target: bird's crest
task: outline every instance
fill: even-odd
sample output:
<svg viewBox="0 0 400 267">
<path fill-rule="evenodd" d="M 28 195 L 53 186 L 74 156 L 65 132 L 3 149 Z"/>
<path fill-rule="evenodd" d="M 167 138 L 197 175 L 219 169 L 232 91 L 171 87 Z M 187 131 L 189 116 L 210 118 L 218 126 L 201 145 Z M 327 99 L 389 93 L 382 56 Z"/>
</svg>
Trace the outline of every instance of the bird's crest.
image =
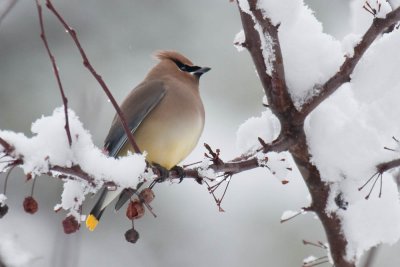
<svg viewBox="0 0 400 267">
<path fill-rule="evenodd" d="M 193 65 L 193 63 L 187 58 L 181 54 L 175 51 L 168 51 L 162 50 L 164 51 L 158 51 L 154 53 L 154 57 L 159 59 L 161 60 L 165 59 L 169 59 L 174 61 L 178 61 L 186 65 Z"/>
</svg>

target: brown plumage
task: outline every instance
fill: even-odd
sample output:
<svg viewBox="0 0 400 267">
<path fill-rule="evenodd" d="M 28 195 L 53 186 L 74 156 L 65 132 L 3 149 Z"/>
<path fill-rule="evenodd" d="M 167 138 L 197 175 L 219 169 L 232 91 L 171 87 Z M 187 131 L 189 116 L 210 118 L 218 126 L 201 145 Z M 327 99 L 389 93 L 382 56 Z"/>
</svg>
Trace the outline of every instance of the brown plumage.
<svg viewBox="0 0 400 267">
<path fill-rule="evenodd" d="M 121 109 L 141 151 L 147 153 L 146 159 L 151 163 L 160 165 L 166 169 L 170 169 L 186 158 L 196 145 L 204 127 L 204 109 L 199 92 L 199 77 L 210 69 L 206 67 L 202 68 L 194 65 L 189 59 L 175 51 L 159 51 L 154 56 L 161 61 L 152 68 L 143 81 L 133 90 L 129 94 L 121 105 Z M 116 157 L 126 155 L 128 151 L 134 151 L 129 143 L 117 116 L 115 116 L 108 134 L 105 140 L 105 148 L 111 155 Z M 98 221 L 104 209 L 121 191 L 110 192 L 105 189 L 91 213 L 92 222 L 86 222 L 89 229 L 94 229 L 93 222 L 94 217 Z"/>
</svg>

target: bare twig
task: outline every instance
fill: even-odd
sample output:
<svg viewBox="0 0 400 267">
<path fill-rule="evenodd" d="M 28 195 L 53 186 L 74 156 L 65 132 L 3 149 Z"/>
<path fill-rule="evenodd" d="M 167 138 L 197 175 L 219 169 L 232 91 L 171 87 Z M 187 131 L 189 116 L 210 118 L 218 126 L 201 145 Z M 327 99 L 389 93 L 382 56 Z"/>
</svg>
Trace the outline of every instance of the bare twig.
<svg viewBox="0 0 400 267">
<path fill-rule="evenodd" d="M 354 48 L 354 55 L 351 57 L 347 57 L 341 66 L 338 72 L 333 76 L 323 85 L 319 88 L 319 93 L 312 97 L 309 102 L 305 104 L 302 108 L 300 116 L 305 117 L 327 98 L 331 95 L 342 85 L 347 82 L 351 80 L 350 76 L 352 73 L 355 67 L 366 51 L 378 36 L 384 32 L 387 28 L 397 23 L 400 19 L 400 6 L 394 10 L 386 15 L 386 18 L 375 18 L 371 26 L 364 35 L 361 40 Z"/>
<path fill-rule="evenodd" d="M 47 39 L 44 28 L 42 10 L 42 8 L 39 2 L 41 0 L 36 0 L 37 9 L 38 13 L 40 27 L 41 31 L 40 36 L 43 42 L 48 55 L 50 59 L 57 82 L 60 92 L 63 103 L 65 116 L 65 126 L 64 126 L 68 140 L 69 145 L 71 146 L 72 144 L 71 132 L 70 131 L 68 113 L 68 100 L 65 95 L 63 87 L 56 62 L 55 58 L 51 52 Z"/>
<path fill-rule="evenodd" d="M 110 91 L 108 87 L 100 75 L 96 71 L 90 63 L 85 51 L 82 47 L 78 38 L 75 30 L 69 26 L 63 17 L 59 13 L 55 8 L 50 0 L 46 0 L 46 5 L 48 9 L 52 12 L 63 26 L 69 35 L 70 35 L 79 51 L 80 54 L 83 60 L 83 65 L 87 68 L 97 81 L 100 85 L 104 91 L 114 107 L 120 120 L 129 141 L 133 148 L 136 153 L 141 153 L 140 149 L 134 139 L 133 135 L 130 130 L 123 113 L 120 109 L 118 104 L 113 96 Z"/>
<path fill-rule="evenodd" d="M 7 3 L 6 5 L 5 3 L 5 7 L 0 14 L 0 25 L 4 19 L 9 13 L 15 5 L 17 1 L 18 0 L 8 0 Z"/>
<path fill-rule="evenodd" d="M 373 183 L 368 194 L 365 197 L 365 199 L 369 199 L 370 196 L 378 180 L 380 181 L 380 186 L 379 195 L 377 196 L 381 197 L 382 193 L 383 173 L 390 170 L 394 168 L 400 167 L 400 159 L 396 159 L 391 161 L 378 164 L 376 167 L 376 172 L 360 187 L 358 189 L 359 191 L 363 190 L 373 179 Z"/>
</svg>

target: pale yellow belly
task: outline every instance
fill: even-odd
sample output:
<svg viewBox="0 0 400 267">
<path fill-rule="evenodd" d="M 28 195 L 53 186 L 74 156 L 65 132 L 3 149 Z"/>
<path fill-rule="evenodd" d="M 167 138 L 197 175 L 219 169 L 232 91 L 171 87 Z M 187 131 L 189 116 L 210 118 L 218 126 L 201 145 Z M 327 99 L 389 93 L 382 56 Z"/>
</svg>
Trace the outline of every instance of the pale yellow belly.
<svg viewBox="0 0 400 267">
<path fill-rule="evenodd" d="M 165 121 L 150 119 L 143 122 L 134 134 L 135 140 L 141 150 L 147 153 L 146 159 L 151 163 L 156 163 L 168 169 L 170 169 L 176 165 L 189 155 L 196 145 L 201 134 L 203 126 L 203 123 L 200 118 L 184 121 L 180 120 Z M 132 150 L 130 145 L 127 145 L 120 154 L 125 155 L 128 149 Z"/>
</svg>

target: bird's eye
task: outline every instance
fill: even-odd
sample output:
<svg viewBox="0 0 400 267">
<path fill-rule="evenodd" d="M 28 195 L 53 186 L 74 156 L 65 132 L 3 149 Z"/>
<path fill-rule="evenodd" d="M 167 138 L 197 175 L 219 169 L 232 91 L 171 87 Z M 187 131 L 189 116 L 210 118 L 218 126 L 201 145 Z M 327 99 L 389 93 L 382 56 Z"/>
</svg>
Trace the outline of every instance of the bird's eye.
<svg viewBox="0 0 400 267">
<path fill-rule="evenodd" d="M 181 62 L 176 60 L 177 61 L 174 61 L 178 68 L 182 71 L 192 73 L 190 72 L 194 72 L 202 68 L 198 66 L 190 66 L 185 64 Z"/>
</svg>

